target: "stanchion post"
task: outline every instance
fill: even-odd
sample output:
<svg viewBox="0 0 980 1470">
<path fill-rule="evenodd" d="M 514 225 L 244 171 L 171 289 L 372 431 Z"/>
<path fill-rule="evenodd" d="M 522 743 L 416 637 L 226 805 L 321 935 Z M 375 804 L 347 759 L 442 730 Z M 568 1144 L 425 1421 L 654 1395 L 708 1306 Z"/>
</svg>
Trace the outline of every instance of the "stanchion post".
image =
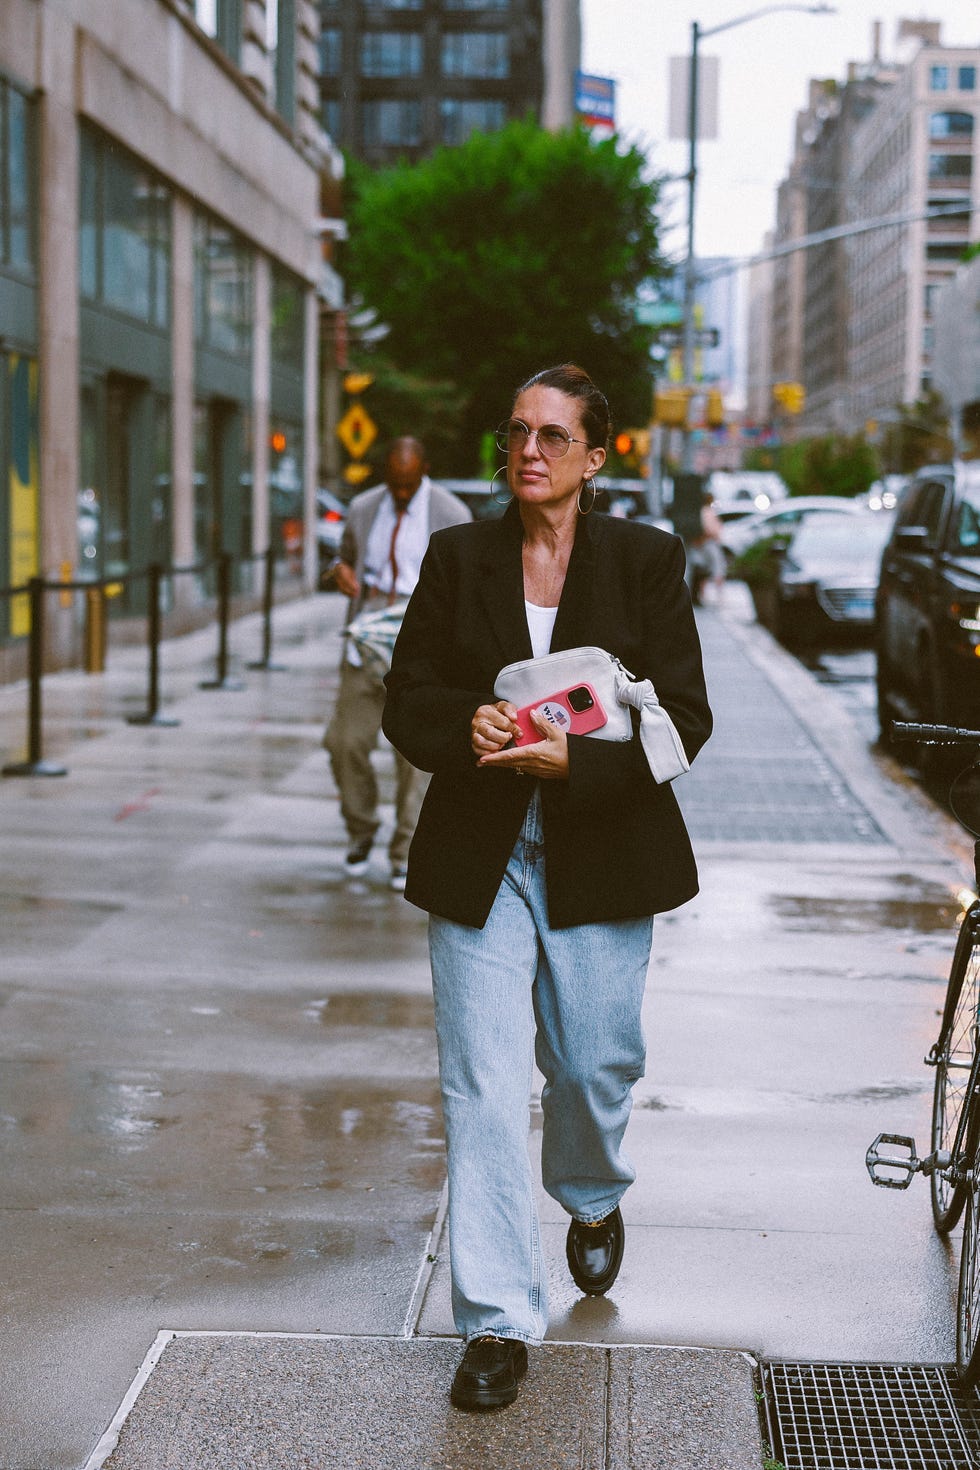
<svg viewBox="0 0 980 1470">
<path fill-rule="evenodd" d="M 160 727 L 174 727 L 180 725 L 180 720 L 159 715 L 159 648 L 161 637 L 160 595 L 163 570 L 159 563 L 151 563 L 147 569 L 149 686 L 146 711 L 142 714 L 128 717 L 128 723 L 135 725 L 152 725 Z"/>
<path fill-rule="evenodd" d="M 45 585 L 43 578 L 36 576 L 29 579 L 28 592 L 30 607 L 29 668 L 28 757 L 26 761 L 5 765 L 0 772 L 4 776 L 63 776 L 67 774 L 67 768 L 42 760 L 41 688 L 43 672 L 44 595 Z"/>
<path fill-rule="evenodd" d="M 230 552 L 220 551 L 217 560 L 217 582 L 219 641 L 216 676 L 214 680 L 202 681 L 199 687 L 205 689 L 239 690 L 245 687 L 242 681 L 235 679 L 229 679 L 227 672 L 228 660 L 228 624 L 229 620 L 232 560 Z"/>
<path fill-rule="evenodd" d="M 272 637 L 272 615 L 274 596 L 275 564 L 275 547 L 271 542 L 263 557 L 264 567 L 263 610 L 263 635 L 262 656 L 260 660 L 247 664 L 248 669 L 271 671 L 284 671 L 284 665 L 271 663 Z"/>
</svg>

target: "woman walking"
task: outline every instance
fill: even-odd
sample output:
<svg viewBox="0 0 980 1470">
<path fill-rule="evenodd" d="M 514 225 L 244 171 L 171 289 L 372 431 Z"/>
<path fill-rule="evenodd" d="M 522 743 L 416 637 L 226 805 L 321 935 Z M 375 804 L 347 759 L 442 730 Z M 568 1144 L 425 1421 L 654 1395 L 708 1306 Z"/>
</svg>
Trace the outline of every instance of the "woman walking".
<svg viewBox="0 0 980 1470">
<path fill-rule="evenodd" d="M 624 742 L 573 736 L 535 716 L 540 741 L 514 747 L 516 708 L 492 695 L 497 674 L 508 662 L 589 644 L 613 653 L 639 678 L 649 678 L 692 760 L 710 733 L 711 722 L 680 540 L 662 530 L 590 513 L 609 431 L 607 401 L 581 368 L 568 364 L 538 373 L 521 387 L 500 433 L 512 502 L 501 519 L 452 528 L 433 537 L 398 639 L 387 683 L 384 733 L 412 764 L 433 774 L 409 857 L 406 897 L 427 911 L 449 1173 L 449 1224 L 454 1319 L 467 1347 L 450 1395 L 460 1409 L 493 1408 L 514 1401 L 527 1364 L 527 1345 L 540 1342 L 547 1327 L 546 1283 L 527 1147 L 533 1063 L 543 1072 L 543 1187 L 571 1215 L 566 1255 L 573 1279 L 585 1293 L 603 1294 L 616 1280 L 625 1241 L 619 1203 L 636 1174 L 620 1147 L 645 1054 L 640 1014 L 655 915 L 689 900 L 698 890 L 693 854 L 673 791 L 653 778 L 637 730 Z"/>
</svg>

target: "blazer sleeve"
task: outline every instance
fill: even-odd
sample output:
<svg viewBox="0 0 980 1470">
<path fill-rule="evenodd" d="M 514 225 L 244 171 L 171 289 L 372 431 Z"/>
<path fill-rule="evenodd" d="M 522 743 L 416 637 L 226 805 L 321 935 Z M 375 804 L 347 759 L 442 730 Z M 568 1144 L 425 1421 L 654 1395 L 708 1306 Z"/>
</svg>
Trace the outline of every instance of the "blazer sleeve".
<svg viewBox="0 0 980 1470">
<path fill-rule="evenodd" d="M 448 660 L 456 614 L 456 575 L 444 541 L 450 532 L 437 533 L 430 542 L 394 648 L 390 670 L 385 678 L 386 698 L 381 728 L 394 746 L 414 767 L 431 773 L 444 768 L 474 767 L 470 725 L 473 713 L 479 705 L 493 701 L 492 690 L 468 689 L 455 685 Z"/>
<path fill-rule="evenodd" d="M 643 562 L 634 620 L 641 640 L 641 657 L 632 671 L 639 678 L 651 678 L 660 702 L 675 725 L 690 763 L 711 734 L 712 718 L 707 697 L 700 646 L 690 595 L 684 577 L 685 556 L 682 542 L 674 536 L 657 541 Z M 634 712 L 634 738 L 628 742 L 607 742 L 569 735 L 569 777 L 562 800 L 571 805 L 594 808 L 621 801 L 628 786 L 657 784 L 648 766 L 638 734 L 638 717 Z"/>
</svg>

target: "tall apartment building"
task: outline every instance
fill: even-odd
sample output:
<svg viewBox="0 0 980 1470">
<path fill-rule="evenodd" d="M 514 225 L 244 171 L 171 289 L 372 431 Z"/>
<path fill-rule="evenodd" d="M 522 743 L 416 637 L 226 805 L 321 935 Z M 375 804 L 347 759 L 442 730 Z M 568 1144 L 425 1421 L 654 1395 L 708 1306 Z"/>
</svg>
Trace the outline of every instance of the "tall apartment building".
<svg viewBox="0 0 980 1470">
<path fill-rule="evenodd" d="M 933 315 L 937 291 L 954 273 L 971 234 L 971 211 L 980 201 L 980 48 L 944 48 L 936 26 L 924 36 L 918 50 L 855 131 L 848 183 L 852 201 L 866 218 L 899 214 L 915 216 L 906 223 L 851 237 L 848 250 L 850 312 L 848 361 L 853 427 L 893 413 L 897 404 L 913 402 L 932 383 Z M 949 210 L 943 217 L 923 218 L 927 210 Z"/>
<path fill-rule="evenodd" d="M 581 36 L 579 0 L 370 0 L 321 0 L 320 79 L 323 124 L 332 138 L 355 155 L 373 164 L 424 157 L 440 144 L 459 144 L 473 131 L 495 131 L 511 119 L 532 115 L 549 129 L 568 125 L 574 117 L 575 73 L 580 64 Z"/>
<path fill-rule="evenodd" d="M 5 0 L 0 58 L 0 587 L 19 587 L 29 578 L 124 578 L 150 564 L 202 565 L 223 550 L 243 559 L 265 548 L 283 516 L 311 521 L 316 471 L 318 299 L 333 282 L 318 230 L 343 163 L 321 128 L 316 74 L 319 13 L 311 0 Z M 30 614 L 25 597 L 0 596 L 0 677 L 21 673 Z M 47 641 L 53 657 L 65 661 L 78 649 L 77 599 L 47 598 Z M 207 577 L 186 574 L 168 587 L 175 625 L 195 622 L 210 592 Z M 145 584 L 134 580 L 110 604 L 116 615 L 141 611 Z"/>
<path fill-rule="evenodd" d="M 803 382 L 808 397 L 799 428 L 807 432 L 859 432 L 868 421 L 886 419 L 930 385 L 934 306 L 939 286 L 951 275 L 970 236 L 970 207 L 976 200 L 980 128 L 980 48 L 943 48 L 938 23 L 918 21 L 899 25 L 897 61 L 882 62 L 877 26 L 871 62 L 850 67 L 845 83 L 812 82 L 807 109 L 797 117 L 793 164 L 779 191 L 776 244 L 784 244 L 818 232 L 899 215 L 910 217 L 904 223 L 870 229 L 791 254 L 774 263 L 770 378 Z M 945 217 L 923 218 L 936 206 L 947 210 Z"/>
</svg>

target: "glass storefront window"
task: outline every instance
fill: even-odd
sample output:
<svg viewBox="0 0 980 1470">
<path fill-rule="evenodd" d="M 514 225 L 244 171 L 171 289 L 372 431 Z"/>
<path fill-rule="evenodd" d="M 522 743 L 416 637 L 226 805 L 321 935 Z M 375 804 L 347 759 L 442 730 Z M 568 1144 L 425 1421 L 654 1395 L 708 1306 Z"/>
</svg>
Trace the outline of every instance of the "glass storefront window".
<svg viewBox="0 0 980 1470">
<path fill-rule="evenodd" d="M 154 326 L 166 328 L 170 315 L 170 218 L 171 196 L 169 188 L 118 146 L 85 129 L 82 133 L 80 207 L 80 282 L 83 295 Z"/>
<path fill-rule="evenodd" d="M 247 358 L 251 349 L 253 269 L 251 250 L 234 231 L 199 212 L 194 221 L 194 278 L 195 338 L 201 344 L 240 358 Z"/>
<path fill-rule="evenodd" d="M 78 564 L 82 576 L 95 578 L 101 575 L 101 477 L 99 465 L 99 399 L 95 384 L 83 383 L 80 394 L 80 486 L 77 499 Z"/>
<path fill-rule="evenodd" d="M 303 370 L 305 299 L 303 287 L 293 275 L 273 262 L 271 277 L 272 290 L 271 311 L 271 354 L 274 361 L 301 374 Z"/>
<path fill-rule="evenodd" d="M 284 557 L 298 570 L 302 563 L 303 541 L 302 432 L 299 424 L 273 417 L 270 423 L 269 478 L 269 514 L 271 543 L 276 549 L 277 557 Z"/>
<path fill-rule="evenodd" d="M 194 555 L 196 563 L 201 564 L 210 561 L 217 547 L 217 532 L 215 514 L 215 498 L 212 482 L 212 461 L 209 405 L 200 401 L 195 404 L 194 417 Z"/>
<path fill-rule="evenodd" d="M 21 272 L 32 272 L 35 264 L 35 236 L 33 200 L 36 195 L 35 178 L 34 104 L 26 95 L 0 78 L 0 266 L 10 266 Z"/>
</svg>

